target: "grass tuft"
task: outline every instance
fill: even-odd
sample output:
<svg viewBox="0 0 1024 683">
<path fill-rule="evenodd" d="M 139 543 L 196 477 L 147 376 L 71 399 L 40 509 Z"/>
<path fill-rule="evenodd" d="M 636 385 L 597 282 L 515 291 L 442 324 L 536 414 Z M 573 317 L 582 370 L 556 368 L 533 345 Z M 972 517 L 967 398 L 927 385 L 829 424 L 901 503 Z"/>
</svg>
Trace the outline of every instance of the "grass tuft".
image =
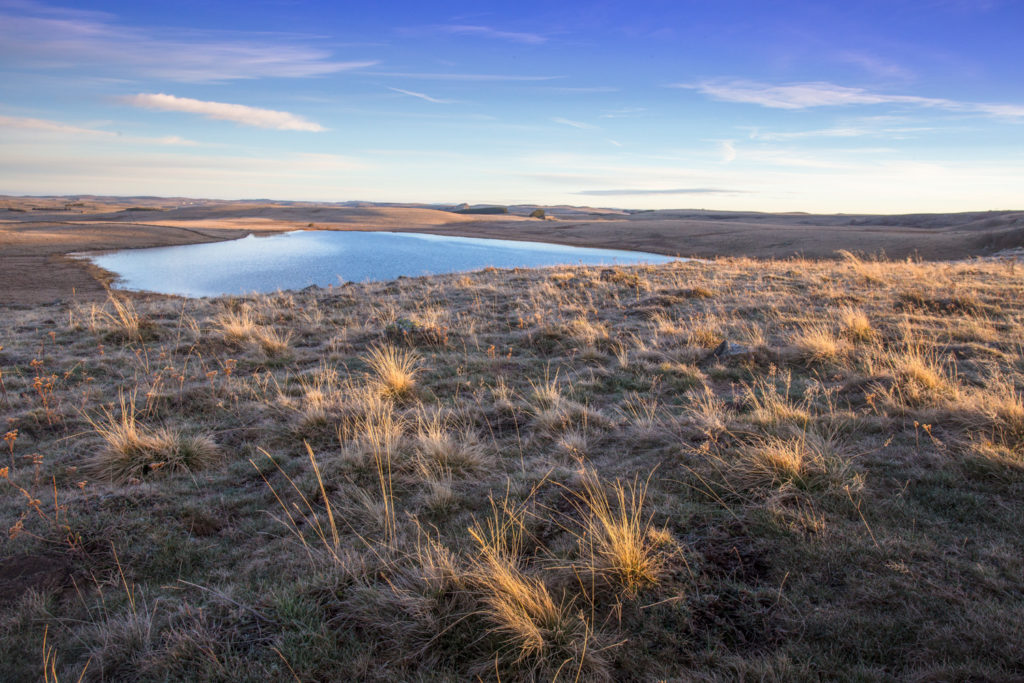
<svg viewBox="0 0 1024 683">
<path fill-rule="evenodd" d="M 388 344 L 372 347 L 369 353 L 367 361 L 377 386 L 382 394 L 397 399 L 407 398 L 411 395 L 416 385 L 416 378 L 421 368 L 421 357 L 411 350 L 399 348 Z"/>
<path fill-rule="evenodd" d="M 575 495 L 577 508 L 583 519 L 583 529 L 578 538 L 586 569 L 609 585 L 616 587 L 629 597 L 634 597 L 642 590 L 657 585 L 665 569 L 665 556 L 666 534 L 651 525 L 651 514 L 643 509 L 648 486 L 635 480 L 630 484 L 617 480 L 607 488 L 594 470 L 584 469 L 582 477 L 583 492 Z M 611 497 L 606 489 L 610 487 Z"/>
<path fill-rule="evenodd" d="M 492 516 L 482 525 L 474 525 L 469 533 L 477 545 L 477 555 L 473 560 L 469 576 L 482 604 L 481 615 L 491 625 L 489 631 L 499 642 L 498 658 L 507 666 L 524 669 L 537 678 L 553 680 L 557 678 L 591 680 L 608 678 L 607 664 L 596 646 L 595 634 L 582 613 L 566 600 L 556 601 L 542 580 L 523 571 L 520 556 L 524 531 L 523 510 L 512 508 L 506 500 L 499 504 L 492 501 Z"/>
<path fill-rule="evenodd" d="M 138 423 L 134 395 L 128 398 L 121 394 L 119 413 L 104 408 L 104 419 L 92 422 L 93 429 L 105 444 L 86 465 L 86 469 L 97 476 L 116 482 L 126 482 L 158 474 L 198 471 L 218 461 L 222 452 L 213 440 L 204 435 L 189 435 L 170 427 L 152 428 Z"/>
</svg>

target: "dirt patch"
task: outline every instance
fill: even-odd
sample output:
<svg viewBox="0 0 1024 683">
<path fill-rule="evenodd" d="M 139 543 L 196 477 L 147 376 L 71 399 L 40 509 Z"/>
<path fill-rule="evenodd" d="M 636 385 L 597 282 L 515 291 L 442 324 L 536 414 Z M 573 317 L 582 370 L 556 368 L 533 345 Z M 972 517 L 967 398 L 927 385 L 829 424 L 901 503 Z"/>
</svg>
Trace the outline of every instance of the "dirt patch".
<svg viewBox="0 0 1024 683">
<path fill-rule="evenodd" d="M 0 605 L 8 605 L 14 603 L 29 590 L 45 591 L 58 591 L 70 585 L 71 571 L 69 564 L 62 558 L 42 555 L 20 555 L 0 559 Z"/>
</svg>

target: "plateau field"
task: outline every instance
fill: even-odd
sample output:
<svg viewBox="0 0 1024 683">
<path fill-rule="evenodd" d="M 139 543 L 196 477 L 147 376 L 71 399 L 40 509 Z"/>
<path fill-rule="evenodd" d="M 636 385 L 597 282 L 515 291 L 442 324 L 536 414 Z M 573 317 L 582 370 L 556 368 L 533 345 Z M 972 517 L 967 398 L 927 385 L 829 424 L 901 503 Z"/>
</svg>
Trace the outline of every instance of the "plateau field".
<svg viewBox="0 0 1024 683">
<path fill-rule="evenodd" d="M 874 216 L 616 210 L 519 206 L 504 214 L 458 213 L 451 207 L 146 199 L 8 197 L 0 200 L 0 512 L 0 658 L 6 680 L 820 680 L 1012 680 L 1024 672 L 1024 266 L 1010 249 L 1024 245 L 1024 212 Z M 108 289 L 112 277 L 66 254 L 90 250 L 182 244 L 294 229 L 393 230 L 554 242 L 701 257 L 662 265 L 493 270 L 220 298 L 188 299 Z"/>
</svg>

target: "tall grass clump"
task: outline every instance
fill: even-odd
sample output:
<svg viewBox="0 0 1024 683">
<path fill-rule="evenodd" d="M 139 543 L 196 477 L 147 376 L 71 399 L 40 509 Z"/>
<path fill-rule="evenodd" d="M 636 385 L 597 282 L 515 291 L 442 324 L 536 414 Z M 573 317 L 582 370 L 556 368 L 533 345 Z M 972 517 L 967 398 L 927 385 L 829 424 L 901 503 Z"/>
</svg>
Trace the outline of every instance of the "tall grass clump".
<svg viewBox="0 0 1024 683">
<path fill-rule="evenodd" d="M 284 517 L 279 519 L 300 544 L 311 560 L 326 558 L 329 564 L 342 565 L 348 561 L 348 557 L 342 550 L 339 529 L 333 507 L 327 493 L 318 463 L 312 448 L 306 442 L 305 446 L 323 503 L 318 505 L 306 495 L 292 477 L 287 474 L 270 454 L 260 448 L 264 456 L 268 458 L 283 477 L 302 504 L 295 503 L 287 504 L 278 491 L 270 482 L 256 463 L 250 460 L 282 509 Z M 310 542 L 302 529 L 309 529 L 316 541 Z"/>
<path fill-rule="evenodd" d="M 955 376 L 955 369 L 952 359 L 940 357 L 935 350 L 916 344 L 908 343 L 903 349 L 890 351 L 885 358 L 885 363 L 895 382 L 888 392 L 893 403 L 903 407 L 934 407 L 948 404 L 960 397 L 961 391 Z"/>
<path fill-rule="evenodd" d="M 126 297 L 118 297 L 111 291 L 107 289 L 107 301 L 110 306 L 111 310 L 93 304 L 90 309 L 90 319 L 89 326 L 94 331 L 102 330 L 112 336 L 125 341 L 142 341 L 148 326 L 144 320 L 137 311 L 132 301 Z"/>
<path fill-rule="evenodd" d="M 228 310 L 217 315 L 213 321 L 225 342 L 233 344 L 239 344 L 244 343 L 254 338 L 259 328 L 254 315 L 250 309 L 244 308 L 236 311 Z"/>
<path fill-rule="evenodd" d="M 859 488 L 860 480 L 853 471 L 849 459 L 843 454 L 839 444 L 833 438 L 805 431 L 795 436 L 788 437 L 768 436 L 755 439 L 752 443 L 742 446 L 726 462 L 727 477 L 732 485 L 744 490 L 796 489 L 801 491 L 822 490 L 847 486 Z"/>
<path fill-rule="evenodd" d="M 400 399 L 405 398 L 411 395 L 416 384 L 416 378 L 421 368 L 421 358 L 413 351 L 386 344 L 371 348 L 366 361 L 372 373 L 376 385 L 382 393 L 393 398 Z"/>
<path fill-rule="evenodd" d="M 149 427 L 138 422 L 134 395 L 127 398 L 121 393 L 118 413 L 104 407 L 102 419 L 96 420 L 90 419 L 91 426 L 105 444 L 86 465 L 86 469 L 101 477 L 117 482 L 123 482 L 158 473 L 193 472 L 215 463 L 221 457 L 221 451 L 212 439 L 203 435 L 189 435 L 171 427 Z"/>
<path fill-rule="evenodd" d="M 237 310 L 226 310 L 217 315 L 213 321 L 222 338 L 227 344 L 238 345 L 253 344 L 269 358 L 276 358 L 285 355 L 289 350 L 292 332 L 288 331 L 283 333 L 272 327 L 259 324 L 253 311 L 247 307 Z"/>
<path fill-rule="evenodd" d="M 598 648 L 596 635 L 582 612 L 566 599 L 556 600 L 542 580 L 523 571 L 521 556 L 524 528 L 522 509 L 513 509 L 507 501 L 497 504 L 492 500 L 492 516 L 482 525 L 476 524 L 469 530 L 478 550 L 468 574 L 481 602 L 480 614 L 490 625 L 489 633 L 499 641 L 494 667 L 502 663 L 540 680 L 602 680 L 608 678 L 607 664 Z"/>
<path fill-rule="evenodd" d="M 583 521 L 583 529 L 578 535 L 586 570 L 629 596 L 635 596 L 642 590 L 657 584 L 665 569 L 665 546 L 671 540 L 666 532 L 654 528 L 651 523 L 652 516 L 644 507 L 648 484 L 637 482 L 627 483 L 617 480 L 609 487 L 611 496 L 595 471 L 587 468 L 582 475 L 583 492 L 574 494 L 574 504 Z"/>
<path fill-rule="evenodd" d="M 430 466 L 443 468 L 452 471 L 464 471 L 476 469 L 484 463 L 483 449 L 477 437 L 470 431 L 456 432 L 450 420 L 439 411 L 426 415 L 420 415 L 417 419 L 417 426 L 414 441 L 414 448 L 417 459 Z"/>
<path fill-rule="evenodd" d="M 828 323 L 815 322 L 802 325 L 794 338 L 794 342 L 802 358 L 810 363 L 836 363 L 845 357 L 849 350 L 846 341 L 836 335 Z"/>
<path fill-rule="evenodd" d="M 869 341 L 876 335 L 870 320 L 864 311 L 858 308 L 850 307 L 846 307 L 840 312 L 839 317 L 842 333 L 850 340 L 854 342 L 864 342 Z"/>
</svg>

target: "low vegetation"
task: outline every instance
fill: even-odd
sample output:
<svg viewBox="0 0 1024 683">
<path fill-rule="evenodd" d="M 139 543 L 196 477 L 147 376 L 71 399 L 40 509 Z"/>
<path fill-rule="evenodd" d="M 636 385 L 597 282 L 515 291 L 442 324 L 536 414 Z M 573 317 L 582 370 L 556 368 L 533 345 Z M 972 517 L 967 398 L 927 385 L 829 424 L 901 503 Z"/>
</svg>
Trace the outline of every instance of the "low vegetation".
<svg viewBox="0 0 1024 683">
<path fill-rule="evenodd" d="M 0 321 L 1 499 L 5 527 L 0 564 L 0 669 L 5 680 L 817 680 L 1009 680 L 1024 674 L 1024 272 L 1016 262 L 894 263 L 848 255 L 833 262 L 721 260 L 635 267 L 494 271 L 201 301 L 113 294 L 104 304 L 70 303 L 7 311 Z"/>
</svg>

